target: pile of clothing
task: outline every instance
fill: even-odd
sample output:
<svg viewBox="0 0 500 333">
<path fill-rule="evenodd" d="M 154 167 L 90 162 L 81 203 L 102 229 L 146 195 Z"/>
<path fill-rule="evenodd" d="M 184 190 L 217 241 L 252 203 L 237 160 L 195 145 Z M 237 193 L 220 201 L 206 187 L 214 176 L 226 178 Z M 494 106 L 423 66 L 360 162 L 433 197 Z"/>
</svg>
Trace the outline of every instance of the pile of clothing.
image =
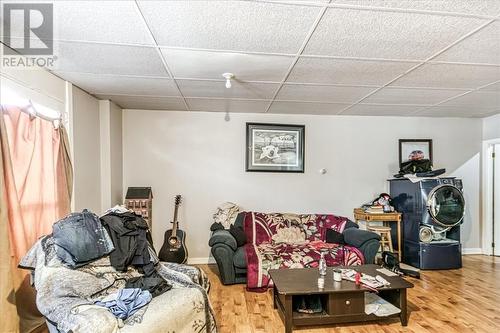
<svg viewBox="0 0 500 333">
<path fill-rule="evenodd" d="M 134 213 L 119 206 L 108 210 L 104 216 L 99 217 L 87 210 L 69 215 L 53 225 L 53 233 L 40 239 L 22 260 L 19 267 L 32 270 L 32 279 L 37 290 L 37 305 L 41 313 L 61 332 L 116 332 L 128 325 L 141 323 L 152 299 L 166 293 L 173 288 L 193 288 L 192 292 L 184 292 L 187 298 L 190 293 L 197 313 L 186 312 L 192 321 L 200 327 L 195 331 L 212 333 L 217 330 L 207 295 L 208 281 L 201 270 L 194 267 L 165 263 L 160 263 L 152 245 L 150 232 L 146 221 Z M 192 327 L 179 326 L 176 331 L 191 331 Z M 168 296 L 158 303 L 174 303 Z"/>
</svg>

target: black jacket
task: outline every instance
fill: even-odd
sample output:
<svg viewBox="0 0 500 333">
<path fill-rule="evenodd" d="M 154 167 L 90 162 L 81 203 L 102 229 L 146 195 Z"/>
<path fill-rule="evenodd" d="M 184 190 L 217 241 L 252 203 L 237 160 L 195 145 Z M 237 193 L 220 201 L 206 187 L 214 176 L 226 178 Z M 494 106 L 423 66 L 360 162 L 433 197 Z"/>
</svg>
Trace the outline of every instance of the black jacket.
<svg viewBox="0 0 500 333">
<path fill-rule="evenodd" d="M 106 215 L 101 218 L 102 223 L 108 232 L 114 244 L 115 250 L 110 253 L 110 258 L 111 264 L 117 271 L 126 271 L 129 265 L 133 265 L 144 272 L 146 276 L 150 275 L 154 270 L 154 265 L 151 261 L 148 249 L 148 245 L 151 241 L 151 237 L 147 223 L 143 218 L 131 212 L 121 214 L 117 213 L 111 213 Z"/>
</svg>

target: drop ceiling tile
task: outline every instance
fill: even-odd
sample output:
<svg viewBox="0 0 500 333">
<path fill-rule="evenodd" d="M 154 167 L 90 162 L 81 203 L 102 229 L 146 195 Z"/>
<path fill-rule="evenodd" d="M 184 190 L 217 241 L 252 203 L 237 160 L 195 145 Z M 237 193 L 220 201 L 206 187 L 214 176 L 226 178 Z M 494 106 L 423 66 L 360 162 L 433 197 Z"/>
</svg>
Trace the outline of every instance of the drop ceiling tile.
<svg viewBox="0 0 500 333">
<path fill-rule="evenodd" d="M 432 107 L 425 109 L 421 111 L 416 114 L 418 116 L 443 117 L 480 117 L 488 115 L 494 113 L 494 111 L 490 109 L 483 109 L 467 107 L 445 106 L 440 105 L 438 106 Z"/>
<path fill-rule="evenodd" d="M 165 78 L 148 78 L 121 76 L 101 75 L 81 73 L 71 72 L 55 72 L 55 74 L 89 92 L 95 94 L 119 94 L 165 96 L 180 96 L 173 80 Z"/>
<path fill-rule="evenodd" d="M 496 0 L 333 0 L 333 4 L 343 4 L 361 6 L 382 7 L 389 8 L 408 9 L 423 10 L 447 12 L 451 12 L 467 14 L 490 15 L 495 15 L 500 14 L 500 2 Z"/>
<path fill-rule="evenodd" d="M 389 104 L 408 104 L 431 105 L 435 104 L 457 95 L 463 94 L 467 90 L 453 90 L 437 89 L 399 88 L 385 87 L 367 98 L 362 103 Z"/>
<path fill-rule="evenodd" d="M 187 98 L 186 100 L 191 110 L 196 111 L 205 111 L 228 112 L 256 113 L 261 113 L 266 111 L 266 109 L 270 102 L 269 100 L 248 100 L 240 99 L 242 100 L 230 99 L 219 99 Z"/>
<path fill-rule="evenodd" d="M 430 15 L 411 13 L 373 11 L 329 8 L 305 49 L 305 54 L 371 58 L 400 59 L 417 59 L 422 60 L 429 57 L 486 21 L 482 19 L 448 16 Z"/>
<path fill-rule="evenodd" d="M 473 89 L 498 80 L 500 79 L 500 67 L 488 66 L 481 66 L 454 64 L 428 63 L 414 70 L 391 84 L 391 86 L 412 87 L 425 87 L 448 88 L 456 88 Z"/>
<path fill-rule="evenodd" d="M 296 53 L 299 49 L 321 8 L 293 5 L 239 1 L 138 1 L 142 11 L 159 45 L 164 46 L 230 50 L 270 52 L 287 53 Z"/>
<path fill-rule="evenodd" d="M 55 1 L 54 6 L 55 39 L 78 40 L 103 42 L 153 44 L 152 38 L 146 28 L 133 1 Z"/>
<path fill-rule="evenodd" d="M 416 63 L 409 62 L 369 61 L 363 60 L 339 59 L 323 58 L 315 58 L 301 57 L 293 69 L 287 81 L 301 83 L 324 83 L 354 85 L 375 85 L 380 86 L 385 84 L 399 75 L 416 65 Z"/>
<path fill-rule="evenodd" d="M 210 97 L 233 98 L 262 99 L 271 99 L 280 84 L 264 83 L 249 83 L 239 82 L 235 80 L 232 80 L 232 86 L 229 90 L 225 86 L 225 81 L 211 81 L 189 80 L 177 80 L 180 89 L 185 97 Z"/>
<path fill-rule="evenodd" d="M 100 99 L 108 99 L 112 101 L 118 105 L 123 109 L 134 109 L 157 110 L 163 110 L 184 111 L 186 110 L 185 106 L 183 102 L 182 98 L 170 97 L 155 97 L 133 96 L 100 95 L 95 95 Z"/>
<path fill-rule="evenodd" d="M 83 43 L 71 42 L 55 42 L 56 46 L 55 53 L 57 59 L 54 64 L 54 70 L 58 71 L 79 72 L 103 74 L 131 75 L 150 76 L 168 76 L 164 68 L 159 55 L 157 51 L 153 48 L 129 46 L 123 46 L 104 44 Z"/>
<path fill-rule="evenodd" d="M 500 64 L 500 22 L 497 21 L 490 24 L 484 28 L 455 45 L 434 59 L 432 61 L 464 62 L 471 63 L 479 63 Z"/>
<path fill-rule="evenodd" d="M 352 115 L 375 116 L 411 116 L 415 112 L 423 108 L 423 106 L 413 105 L 393 105 L 371 104 L 357 104 L 343 112 L 342 115 Z"/>
<path fill-rule="evenodd" d="M 377 88 L 361 87 L 333 86 L 311 85 L 305 85 L 285 84 L 276 97 L 277 100 L 318 101 L 325 102 L 348 103 L 354 103 Z"/>
<path fill-rule="evenodd" d="M 170 49 L 161 49 L 174 76 L 180 78 L 189 78 L 222 79 L 222 73 L 231 72 L 235 74 L 237 80 L 248 81 L 273 81 L 280 82 L 284 77 L 293 60 L 293 57 L 281 56 L 218 52 L 199 51 Z"/>
<path fill-rule="evenodd" d="M 274 101 L 271 106 L 268 112 L 271 113 L 296 114 L 306 114 L 329 115 L 333 115 L 337 114 L 342 110 L 351 104 L 339 103 L 326 103 L 304 102 Z"/>
<path fill-rule="evenodd" d="M 454 106 L 474 108 L 481 109 L 500 109 L 500 93 L 493 91 L 474 91 L 441 104 L 439 106 Z"/>
</svg>

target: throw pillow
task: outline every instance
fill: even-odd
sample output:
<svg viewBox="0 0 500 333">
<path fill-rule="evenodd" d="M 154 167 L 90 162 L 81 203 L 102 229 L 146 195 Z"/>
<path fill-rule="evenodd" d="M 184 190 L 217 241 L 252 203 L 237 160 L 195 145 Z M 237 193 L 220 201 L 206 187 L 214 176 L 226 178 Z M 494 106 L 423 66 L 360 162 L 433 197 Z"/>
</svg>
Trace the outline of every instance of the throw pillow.
<svg viewBox="0 0 500 333">
<path fill-rule="evenodd" d="M 234 226 L 235 225 L 230 225 L 230 230 L 229 230 L 231 234 L 236 240 L 237 246 L 240 247 L 247 243 L 247 238 L 243 228 Z"/>
<path fill-rule="evenodd" d="M 344 235 L 343 234 L 331 229 L 327 229 L 326 234 L 326 242 L 329 243 L 341 244 L 342 245 L 346 244 L 344 239 Z"/>
<path fill-rule="evenodd" d="M 303 230 L 297 227 L 288 227 L 284 228 L 276 229 L 276 233 L 272 237 L 273 242 L 276 243 L 300 244 L 306 243 L 305 234 Z"/>
</svg>

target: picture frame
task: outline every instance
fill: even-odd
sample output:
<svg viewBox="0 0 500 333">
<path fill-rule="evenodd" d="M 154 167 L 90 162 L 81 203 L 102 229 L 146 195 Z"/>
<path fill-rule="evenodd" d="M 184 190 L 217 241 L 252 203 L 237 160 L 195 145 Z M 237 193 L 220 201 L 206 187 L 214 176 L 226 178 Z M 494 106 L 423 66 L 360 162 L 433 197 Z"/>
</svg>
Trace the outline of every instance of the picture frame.
<svg viewBox="0 0 500 333">
<path fill-rule="evenodd" d="M 305 161 L 305 125 L 287 124 L 259 123 L 246 123 L 246 172 L 288 172 L 303 173 Z"/>
<path fill-rule="evenodd" d="M 433 159 L 433 154 L 432 139 L 399 139 L 399 166 L 401 167 L 403 163 L 412 160 L 425 159 L 429 159 L 432 165 Z"/>
</svg>

